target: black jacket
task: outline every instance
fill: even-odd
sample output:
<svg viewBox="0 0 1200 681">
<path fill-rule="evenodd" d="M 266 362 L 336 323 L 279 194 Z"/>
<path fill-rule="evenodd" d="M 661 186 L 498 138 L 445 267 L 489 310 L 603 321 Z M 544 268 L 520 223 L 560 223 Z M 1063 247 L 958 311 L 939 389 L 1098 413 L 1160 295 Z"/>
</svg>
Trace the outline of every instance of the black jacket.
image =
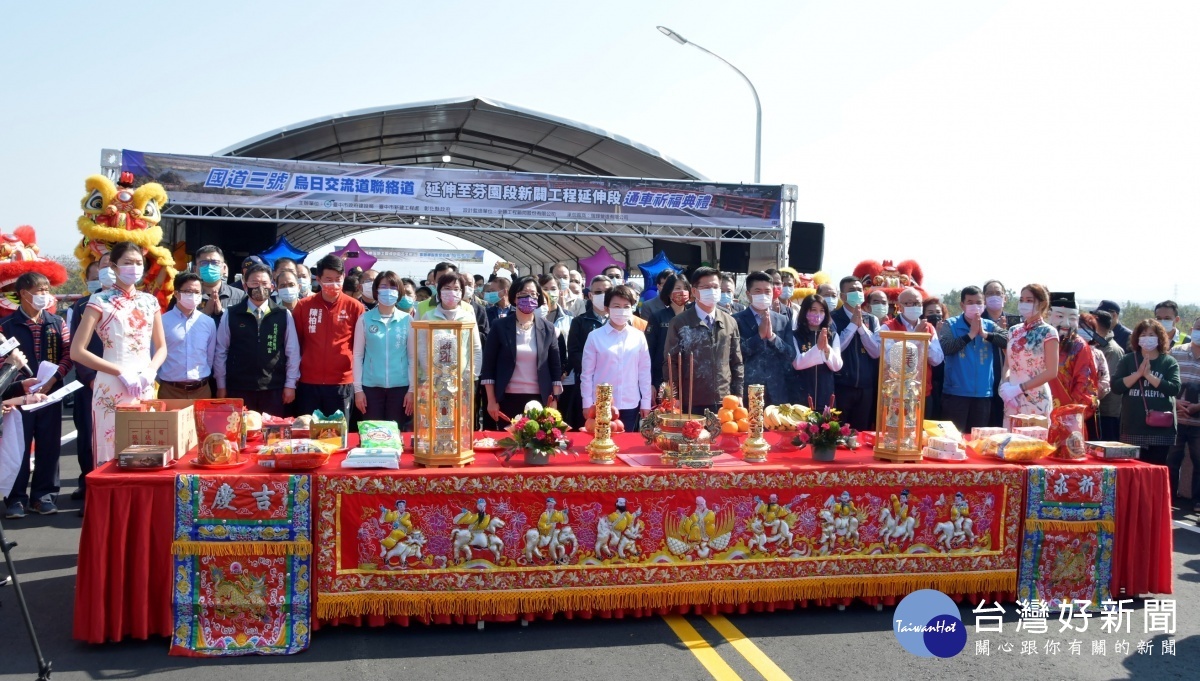
<svg viewBox="0 0 1200 681">
<path fill-rule="evenodd" d="M 483 354 L 483 362 L 480 377 L 482 381 L 493 381 L 495 385 L 494 392 L 497 400 L 502 399 L 515 369 L 517 334 L 517 316 L 513 314 L 499 320 L 488 335 Z M 541 399 L 544 404 L 553 393 L 553 384 L 560 381 L 563 372 L 559 347 L 554 326 L 543 318 L 534 317 L 533 338 L 537 353 L 537 373 Z"/>
<path fill-rule="evenodd" d="M 589 303 L 587 310 L 572 320 L 567 341 L 567 354 L 569 369 L 578 378 L 582 368 L 583 351 L 588 337 L 592 331 L 604 325 L 606 321 L 597 316 L 594 309 Z"/>
<path fill-rule="evenodd" d="M 72 306 L 72 312 L 70 326 L 71 339 L 75 339 L 90 296 L 86 296 L 76 301 Z M 90 389 L 98 371 L 75 362 L 74 366 L 77 379 L 86 387 Z M 99 357 L 103 357 L 103 344 L 98 334 L 94 330 L 92 336 L 88 343 L 87 348 L 91 353 Z"/>
<path fill-rule="evenodd" d="M 36 373 L 41 362 L 45 361 L 54 364 L 59 364 L 70 354 L 69 329 L 64 339 L 65 322 L 63 318 L 48 312 L 43 312 L 41 325 L 42 329 L 40 353 L 34 353 L 33 335 L 26 324 L 27 316 L 20 308 L 0 322 L 0 332 L 7 338 L 18 338 L 21 352 L 25 355 L 30 372 Z M 49 381 L 51 391 L 61 386 L 65 375 L 70 370 L 71 364 L 68 360 L 66 372 L 60 369 L 58 374 Z M 24 394 L 24 390 L 19 384 L 9 387 L 9 394 L 6 398 Z"/>
</svg>

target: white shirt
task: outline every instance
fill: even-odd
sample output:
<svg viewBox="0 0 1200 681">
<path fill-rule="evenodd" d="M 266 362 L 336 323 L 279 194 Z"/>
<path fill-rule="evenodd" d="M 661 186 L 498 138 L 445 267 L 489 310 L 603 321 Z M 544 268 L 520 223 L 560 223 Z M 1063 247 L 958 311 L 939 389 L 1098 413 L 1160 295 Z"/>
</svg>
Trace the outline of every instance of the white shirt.
<svg viewBox="0 0 1200 681">
<path fill-rule="evenodd" d="M 206 379 L 212 374 L 216 347 L 217 327 L 212 318 L 196 309 L 189 315 L 185 315 L 178 305 L 162 314 L 162 319 L 168 355 L 157 375 L 159 380 L 182 383 Z"/>
<path fill-rule="evenodd" d="M 610 322 L 588 335 L 583 352 L 580 377 L 581 403 L 584 409 L 592 407 L 595 401 L 595 385 L 607 383 L 613 385 L 613 404 L 619 410 L 639 408 L 645 410 L 650 409 L 652 397 L 649 350 L 645 335 L 630 324 L 618 331 Z"/>
<path fill-rule="evenodd" d="M 823 363 L 832 371 L 837 372 L 842 368 L 843 362 L 839 343 L 831 341 L 828 345 L 829 350 L 828 357 L 822 352 L 816 343 L 806 352 L 802 354 L 793 333 L 793 343 L 796 353 L 796 358 L 793 363 L 793 367 L 797 370 L 802 370 L 816 366 Z M 793 318 L 793 331 L 797 328 L 797 319 Z"/>
<path fill-rule="evenodd" d="M 928 360 L 931 366 L 938 366 L 942 364 L 944 360 L 944 353 L 940 345 L 940 340 L 935 328 L 933 336 L 929 344 L 928 355 Z M 897 317 L 908 332 L 916 332 L 916 325 L 908 321 L 902 314 Z"/>
</svg>

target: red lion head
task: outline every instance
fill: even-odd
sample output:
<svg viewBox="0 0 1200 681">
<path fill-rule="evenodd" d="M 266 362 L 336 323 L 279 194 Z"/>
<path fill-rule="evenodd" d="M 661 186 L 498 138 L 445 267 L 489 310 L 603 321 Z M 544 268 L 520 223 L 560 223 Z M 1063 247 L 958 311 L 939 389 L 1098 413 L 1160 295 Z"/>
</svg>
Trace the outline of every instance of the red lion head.
<svg viewBox="0 0 1200 681">
<path fill-rule="evenodd" d="M 36 272 L 46 276 L 53 288 L 66 282 L 68 274 L 64 267 L 59 263 L 42 256 L 36 243 L 36 234 L 32 226 L 24 225 L 17 228 L 10 234 L 0 233 L 0 318 L 13 313 L 19 307 L 20 301 L 15 290 L 16 281 L 23 273 Z M 55 307 L 53 302 L 48 311 L 55 312 Z"/>
<path fill-rule="evenodd" d="M 917 289 L 923 299 L 929 297 L 922 287 L 923 272 L 919 264 L 913 260 L 906 260 L 895 266 L 890 259 L 882 262 L 871 260 L 864 260 L 853 270 L 853 275 L 862 281 L 865 293 L 869 295 L 875 289 L 883 290 L 890 302 L 895 303 L 899 294 L 904 288 L 911 287 Z"/>
</svg>

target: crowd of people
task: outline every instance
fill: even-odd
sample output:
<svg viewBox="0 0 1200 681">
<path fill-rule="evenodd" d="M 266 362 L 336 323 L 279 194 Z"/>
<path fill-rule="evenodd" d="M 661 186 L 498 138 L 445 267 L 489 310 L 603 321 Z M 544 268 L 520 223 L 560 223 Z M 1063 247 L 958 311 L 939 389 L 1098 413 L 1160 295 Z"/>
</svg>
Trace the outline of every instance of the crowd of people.
<svg viewBox="0 0 1200 681">
<path fill-rule="evenodd" d="M 8 361 L 57 364 L 56 376 L 44 385 L 15 381 L 4 395 L 4 410 L 46 398 L 74 369 L 83 387 L 76 393 L 74 414 L 82 474 L 74 498 L 85 498 L 87 472 L 112 458 L 116 407 L 152 397 L 183 399 L 240 398 L 252 410 L 277 415 L 336 413 L 408 424 L 413 413 L 417 366 L 412 320 L 460 320 L 474 327 L 479 429 L 500 430 L 532 399 L 560 409 L 569 425 L 580 427 L 592 415 L 596 385 L 611 384 L 615 409 L 628 431 L 656 405 L 663 382 L 676 386 L 692 412 L 716 411 L 726 395 L 744 396 L 747 385 L 764 385 L 766 402 L 838 407 L 854 430 L 874 431 L 881 331 L 928 333 L 926 419 L 953 421 L 960 431 L 1003 425 L 1015 414 L 1049 415 L 1057 405 L 1083 405 L 1090 439 L 1117 440 L 1141 447 L 1145 460 L 1171 466 L 1174 493 L 1182 459 L 1192 458 L 1192 498 L 1200 498 L 1200 350 L 1187 333 L 1200 334 L 1200 319 L 1184 327 L 1175 302 L 1157 304 L 1154 318 L 1121 325 L 1119 305 L 1105 300 L 1093 312 L 1080 311 L 1072 293 L 1054 293 L 1038 283 L 1021 287 L 1015 314 L 1008 314 L 1007 288 L 995 280 L 961 289 L 959 314 L 950 318 L 942 301 L 908 287 L 891 296 L 853 276 L 819 286 L 810 295 L 793 295 L 800 275 L 788 268 L 752 272 L 742 280 L 708 267 L 659 274 L 649 296 L 616 265 L 588 280 L 561 262 L 539 277 L 496 270 L 487 278 L 462 272 L 452 263 L 439 263 L 420 283 L 389 271 L 347 271 L 341 258 L 327 254 L 310 269 L 286 257 L 269 265 L 254 255 L 241 263 L 240 279 L 233 277 L 220 247 L 198 248 L 193 270 L 178 274 L 168 310 L 137 288 L 144 271 L 143 253 L 132 243 L 121 243 L 87 270 L 89 293 L 61 315 L 46 312 L 53 300 L 46 277 L 30 272 L 15 283 L 21 309 L 0 323 L 0 332 L 21 344 Z M 24 464 L 4 505 L 7 519 L 56 512 L 61 404 L 24 414 Z M 37 466 L 30 481 L 30 448 L 36 444 Z"/>
</svg>

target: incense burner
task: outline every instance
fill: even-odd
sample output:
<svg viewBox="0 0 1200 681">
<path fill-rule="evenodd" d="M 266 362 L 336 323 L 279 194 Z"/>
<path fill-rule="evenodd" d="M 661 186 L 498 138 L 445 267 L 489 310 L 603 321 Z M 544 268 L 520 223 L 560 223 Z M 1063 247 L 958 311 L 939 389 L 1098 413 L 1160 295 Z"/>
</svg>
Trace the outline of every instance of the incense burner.
<svg viewBox="0 0 1200 681">
<path fill-rule="evenodd" d="M 654 446 L 661 452 L 679 453 L 681 444 L 711 443 L 720 431 L 720 421 L 716 414 L 706 410 L 704 415 L 666 413 L 655 411 L 641 421 L 640 431 L 646 443 Z M 684 430 L 699 431 L 690 437 Z M 696 424 L 690 428 L 686 428 L 690 422 Z"/>
</svg>

